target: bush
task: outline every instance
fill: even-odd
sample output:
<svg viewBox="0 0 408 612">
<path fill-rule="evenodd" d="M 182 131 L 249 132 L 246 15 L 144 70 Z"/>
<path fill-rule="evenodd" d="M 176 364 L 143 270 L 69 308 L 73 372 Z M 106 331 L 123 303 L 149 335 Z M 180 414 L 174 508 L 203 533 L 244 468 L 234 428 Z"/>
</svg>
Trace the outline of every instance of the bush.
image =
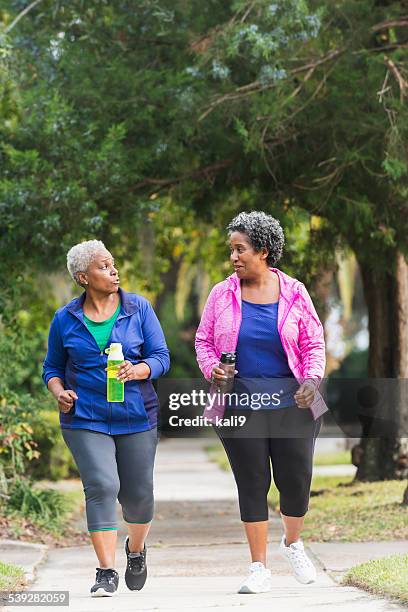
<svg viewBox="0 0 408 612">
<path fill-rule="evenodd" d="M 56 490 L 48 489 L 36 489 L 29 480 L 19 478 L 10 486 L 8 503 L 5 510 L 7 514 L 18 515 L 31 520 L 39 525 L 47 525 L 47 527 L 57 526 L 65 514 L 71 509 L 67 504 L 65 496 Z"/>
<path fill-rule="evenodd" d="M 29 395 L 19 396 L 15 393 L 5 389 L 0 396 L 0 461 L 2 465 L 1 473 L 7 478 L 14 479 L 17 474 L 24 474 L 29 461 L 39 457 L 38 446 L 33 435 L 33 429 L 38 418 L 37 407 L 34 400 Z"/>
<path fill-rule="evenodd" d="M 53 410 L 44 410 L 40 412 L 40 417 L 35 424 L 33 436 L 37 443 L 40 457 L 31 461 L 28 467 L 28 474 L 35 479 L 48 479 L 54 481 L 70 477 L 78 477 L 78 472 L 72 456 L 61 435 L 58 410 L 56 406 Z"/>
</svg>

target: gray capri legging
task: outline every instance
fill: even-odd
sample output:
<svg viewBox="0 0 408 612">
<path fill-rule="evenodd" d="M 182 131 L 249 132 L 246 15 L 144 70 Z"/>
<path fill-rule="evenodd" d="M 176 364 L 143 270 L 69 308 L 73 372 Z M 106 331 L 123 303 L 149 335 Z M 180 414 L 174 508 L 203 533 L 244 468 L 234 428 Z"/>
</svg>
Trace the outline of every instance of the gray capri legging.
<svg viewBox="0 0 408 612">
<path fill-rule="evenodd" d="M 156 428 L 138 433 L 111 435 L 84 429 L 68 429 L 62 428 L 62 436 L 72 454 L 79 471 L 85 494 L 88 531 L 117 530 L 116 500 L 120 501 L 124 520 L 129 523 L 148 523 L 152 520 L 154 508 L 153 487 L 153 470 L 158 436 Z"/>
</svg>

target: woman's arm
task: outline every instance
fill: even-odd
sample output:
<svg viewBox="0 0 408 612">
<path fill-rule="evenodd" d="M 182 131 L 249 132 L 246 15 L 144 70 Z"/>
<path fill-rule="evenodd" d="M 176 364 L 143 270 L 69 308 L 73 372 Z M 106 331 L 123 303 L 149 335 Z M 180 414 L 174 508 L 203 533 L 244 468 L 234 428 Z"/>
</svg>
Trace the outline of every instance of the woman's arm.
<svg viewBox="0 0 408 612">
<path fill-rule="evenodd" d="M 197 360 L 199 366 L 205 378 L 210 381 L 214 367 L 218 366 L 219 358 L 215 351 L 214 340 L 214 326 L 215 314 L 216 292 L 216 286 L 211 291 L 207 299 L 196 334 L 195 341 L 195 345 Z"/>
<path fill-rule="evenodd" d="M 57 316 L 55 316 L 51 324 L 49 333 L 47 354 L 43 364 L 43 373 L 42 377 L 49 390 L 54 396 L 58 403 L 59 410 L 63 412 L 68 412 L 72 409 L 74 401 L 79 398 L 73 390 L 66 390 L 64 386 L 65 382 L 65 369 L 67 358 L 66 350 L 63 344 L 58 321 Z"/>
<path fill-rule="evenodd" d="M 79 399 L 77 395 L 74 390 L 65 390 L 63 382 L 60 378 L 54 377 L 48 381 L 48 388 L 57 400 L 59 409 L 60 411 L 65 413 L 69 412 L 72 408 L 75 400 Z"/>
<path fill-rule="evenodd" d="M 299 322 L 299 338 L 298 342 L 302 360 L 304 380 L 318 386 L 324 375 L 326 362 L 325 349 L 324 330 L 318 316 L 311 298 L 304 285 L 301 284 L 299 293 L 302 307 L 302 316 Z"/>
<path fill-rule="evenodd" d="M 58 401 L 58 398 L 61 392 L 65 390 L 64 384 L 62 379 L 57 377 L 54 377 L 48 380 L 47 386 L 49 390 L 52 394 Z"/>
<path fill-rule="evenodd" d="M 63 385 L 65 381 L 65 368 L 67 360 L 67 354 L 63 343 L 58 320 L 57 315 L 55 315 L 51 323 L 49 332 L 47 353 L 43 365 L 43 371 L 42 378 L 47 387 L 51 378 L 57 378 L 61 380 L 61 384 Z"/>
<path fill-rule="evenodd" d="M 123 382 L 127 382 L 133 380 L 139 380 L 154 379 L 163 375 L 169 370 L 170 364 L 170 358 L 164 335 L 159 321 L 150 303 L 145 299 L 142 327 L 143 341 L 142 356 L 140 360 L 125 360 L 119 367 L 117 378 Z"/>
</svg>

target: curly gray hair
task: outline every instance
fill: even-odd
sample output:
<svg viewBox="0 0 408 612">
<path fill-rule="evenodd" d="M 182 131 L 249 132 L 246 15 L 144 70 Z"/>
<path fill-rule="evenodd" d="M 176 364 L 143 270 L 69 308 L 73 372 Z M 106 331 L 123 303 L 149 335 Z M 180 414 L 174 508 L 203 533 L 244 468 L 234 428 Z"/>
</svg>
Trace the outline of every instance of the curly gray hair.
<svg viewBox="0 0 408 612">
<path fill-rule="evenodd" d="M 109 252 L 102 241 L 98 240 L 88 240 L 75 245 L 67 252 L 67 266 L 69 273 L 74 281 L 81 286 L 77 276 L 79 272 L 85 272 L 98 253 L 103 252 Z"/>
<path fill-rule="evenodd" d="M 226 229 L 229 233 L 238 232 L 246 234 L 254 250 L 258 252 L 265 248 L 268 252 L 268 256 L 266 260 L 267 265 L 273 267 L 277 264 L 282 255 L 285 241 L 283 230 L 278 220 L 271 216 L 263 212 L 254 211 L 249 213 L 243 212 L 237 215 L 228 225 Z"/>
</svg>

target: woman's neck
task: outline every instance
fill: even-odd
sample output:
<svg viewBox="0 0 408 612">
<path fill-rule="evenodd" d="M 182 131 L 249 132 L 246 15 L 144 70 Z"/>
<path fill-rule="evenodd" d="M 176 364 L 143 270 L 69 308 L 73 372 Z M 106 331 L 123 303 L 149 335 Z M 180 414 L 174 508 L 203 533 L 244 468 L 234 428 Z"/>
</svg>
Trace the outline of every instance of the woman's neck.
<svg viewBox="0 0 408 612">
<path fill-rule="evenodd" d="M 115 311 L 118 305 L 120 300 L 119 293 L 102 294 L 98 292 L 88 289 L 86 293 L 85 301 L 83 305 L 84 311 L 91 313 L 95 315 L 100 315 L 109 314 Z"/>
<path fill-rule="evenodd" d="M 241 294 L 242 299 L 253 303 L 264 304 L 274 303 L 278 301 L 280 297 L 280 287 L 279 278 L 276 273 L 272 272 L 267 268 L 266 271 L 249 279 L 242 279 Z"/>
<path fill-rule="evenodd" d="M 275 275 L 270 272 L 269 267 L 259 271 L 259 273 L 250 278 L 242 279 L 242 285 L 249 289 L 262 290 L 269 287 L 272 284 L 274 284 L 274 277 Z"/>
</svg>

